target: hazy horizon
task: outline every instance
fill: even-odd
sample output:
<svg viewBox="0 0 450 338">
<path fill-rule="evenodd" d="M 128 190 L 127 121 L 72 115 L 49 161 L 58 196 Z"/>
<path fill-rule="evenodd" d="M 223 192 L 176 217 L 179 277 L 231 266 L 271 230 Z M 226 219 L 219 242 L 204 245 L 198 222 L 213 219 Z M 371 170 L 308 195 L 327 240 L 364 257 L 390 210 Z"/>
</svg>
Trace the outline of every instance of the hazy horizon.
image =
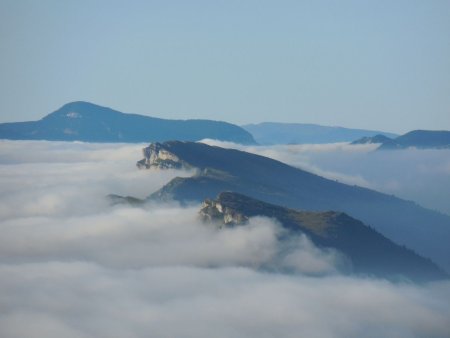
<svg viewBox="0 0 450 338">
<path fill-rule="evenodd" d="M 216 121 L 220 121 L 235 124 L 242 127 L 248 125 L 256 125 L 266 123 L 294 124 L 313 125 L 331 127 L 335 127 L 352 129 L 359 130 L 368 130 L 384 132 L 389 133 L 401 135 L 408 132 L 415 130 L 426 130 L 422 128 L 408 130 L 402 133 L 387 129 L 368 128 L 352 127 L 347 126 L 343 125 L 336 125 L 321 123 L 295 122 L 296 121 L 289 122 L 283 121 L 271 120 L 256 122 L 250 122 L 242 124 L 233 123 L 233 122 L 225 119 L 203 118 L 198 118 L 201 119 Z M 129 111 L 121 111 L 113 107 L 107 105 L 103 105 L 92 102 L 81 100 L 77 100 L 65 103 L 67 104 L 75 102 L 86 102 L 94 104 L 103 107 L 109 108 L 113 110 L 119 111 L 126 114 L 137 114 L 137 113 Z M 24 122 L 37 121 L 52 113 L 56 111 L 65 105 L 65 104 L 39 117 L 34 120 L 24 120 L 4 121 L 0 122 L 0 123 L 19 122 Z M 185 118 L 171 118 L 163 116 L 144 114 L 138 114 L 139 115 L 163 119 L 176 120 L 183 120 L 196 119 L 194 118 L 187 117 Z M 434 129 L 425 129 L 428 130 L 439 131 L 448 130 L 441 128 Z"/>
<path fill-rule="evenodd" d="M 113 108 L 120 111 L 173 119 L 199 118 L 226 121 L 240 125 L 268 121 L 316 124 L 402 133 L 415 129 L 450 130 L 450 3 L 446 1 L 375 1 L 362 3 L 358 1 L 271 1 L 181 2 L 135 1 L 124 3 L 117 1 L 15 1 L 5 0 L 0 3 L 0 26 L 2 46 L 0 61 L 1 79 L 0 122 L 37 120 L 68 102 L 82 100 Z"/>
</svg>

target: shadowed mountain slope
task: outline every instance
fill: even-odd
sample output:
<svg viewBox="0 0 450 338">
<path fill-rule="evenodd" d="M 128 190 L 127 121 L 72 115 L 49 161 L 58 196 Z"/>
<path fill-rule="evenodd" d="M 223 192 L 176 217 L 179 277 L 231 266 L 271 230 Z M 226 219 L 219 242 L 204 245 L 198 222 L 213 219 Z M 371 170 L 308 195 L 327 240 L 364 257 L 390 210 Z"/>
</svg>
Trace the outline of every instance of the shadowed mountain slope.
<svg viewBox="0 0 450 338">
<path fill-rule="evenodd" d="M 429 260 L 419 256 L 409 249 L 399 246 L 380 234 L 376 231 L 344 213 L 336 212 L 310 212 L 294 210 L 263 202 L 237 193 L 223 192 L 214 200 L 206 200 L 203 204 L 200 213 L 204 219 L 218 221 L 228 226 L 245 225 L 248 218 L 256 216 L 264 216 L 275 219 L 288 231 L 286 238 L 290 238 L 292 234 L 304 233 L 319 247 L 336 249 L 343 253 L 351 260 L 353 272 L 374 275 L 380 277 L 395 278 L 401 276 L 417 281 L 424 281 L 449 277 Z"/>
</svg>

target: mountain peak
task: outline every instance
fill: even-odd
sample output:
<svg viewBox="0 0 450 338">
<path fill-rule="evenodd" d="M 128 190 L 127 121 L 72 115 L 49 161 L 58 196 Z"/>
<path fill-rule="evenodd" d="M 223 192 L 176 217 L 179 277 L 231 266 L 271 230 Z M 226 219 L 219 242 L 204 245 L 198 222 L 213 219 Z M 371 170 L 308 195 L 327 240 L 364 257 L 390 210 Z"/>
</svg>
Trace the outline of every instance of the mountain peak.
<svg viewBox="0 0 450 338">
<path fill-rule="evenodd" d="M 66 104 L 38 121 L 33 121 L 17 123 L 6 123 L 0 124 L 0 138 L 20 140 L 45 140 L 103 142 L 160 142 L 175 139 L 191 141 L 196 141 L 207 138 L 246 144 L 255 144 L 252 135 L 240 127 L 226 122 L 207 120 L 173 120 L 158 118 L 135 114 L 128 114 L 106 107 L 83 101 L 74 101 Z"/>
<path fill-rule="evenodd" d="M 84 101 L 74 101 L 63 105 L 62 107 L 44 117 L 42 120 L 50 119 L 55 118 L 81 118 L 83 117 L 88 118 L 92 118 L 96 117 L 101 118 L 107 118 L 114 115 L 123 114 L 118 111 L 112 109 L 107 107 L 102 106 L 92 103 Z"/>
<path fill-rule="evenodd" d="M 73 109 L 77 110 L 80 109 L 82 110 L 88 108 L 105 108 L 105 107 L 86 101 L 71 101 L 73 102 L 69 102 L 63 105 L 60 109 Z"/>
</svg>

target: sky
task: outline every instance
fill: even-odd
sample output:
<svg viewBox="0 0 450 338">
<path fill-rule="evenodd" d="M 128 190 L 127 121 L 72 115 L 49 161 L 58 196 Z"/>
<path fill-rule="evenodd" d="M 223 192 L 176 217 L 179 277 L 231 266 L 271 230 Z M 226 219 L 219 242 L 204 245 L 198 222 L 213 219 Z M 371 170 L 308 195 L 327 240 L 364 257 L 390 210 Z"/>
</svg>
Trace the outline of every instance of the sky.
<svg viewBox="0 0 450 338">
<path fill-rule="evenodd" d="M 2 140 L 0 144 L 0 219 L 0 298 L 0 337 L 96 338 L 117 337 L 221 337 L 279 337 L 348 338 L 364 337 L 409 338 L 425 337 L 448 338 L 450 330 L 450 281 L 446 280 L 417 285 L 406 281 L 390 282 L 386 280 L 342 273 L 344 258 L 336 250 L 317 247 L 303 235 L 280 241 L 281 226 L 273 219 L 253 217 L 246 226 L 229 228 L 201 222 L 198 216 L 199 204 L 183 207 L 175 203 L 159 203 L 140 208 L 123 205 L 110 206 L 104 195 L 110 193 L 143 197 L 165 184 L 174 177 L 193 173 L 176 170 L 137 170 L 135 161 L 141 159 L 141 144 L 97 144 L 77 142 L 13 141 Z M 285 151 L 274 147 L 281 157 Z"/>
<path fill-rule="evenodd" d="M 127 112 L 167 118 L 203 118 L 228 121 L 239 124 L 273 121 L 309 123 L 381 130 L 401 133 L 416 129 L 450 129 L 450 2 L 446 0 L 314 1 L 195 1 L 41 0 L 0 0 L 0 122 L 37 120 L 68 102 L 80 100 L 88 101 Z"/>
</svg>

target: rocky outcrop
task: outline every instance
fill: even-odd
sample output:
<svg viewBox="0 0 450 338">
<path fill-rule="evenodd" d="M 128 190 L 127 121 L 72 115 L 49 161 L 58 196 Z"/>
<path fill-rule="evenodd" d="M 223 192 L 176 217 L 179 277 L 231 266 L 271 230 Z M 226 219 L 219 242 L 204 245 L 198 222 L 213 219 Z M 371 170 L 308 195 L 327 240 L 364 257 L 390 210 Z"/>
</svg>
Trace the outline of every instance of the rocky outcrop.
<svg viewBox="0 0 450 338">
<path fill-rule="evenodd" d="M 206 199 L 202 204 L 199 214 L 204 221 L 218 221 L 226 226 L 241 225 L 248 223 L 248 217 L 234 209 L 226 206 L 223 206 L 220 202 L 220 200 L 214 200 Z"/>
<path fill-rule="evenodd" d="M 186 169 L 190 168 L 190 165 L 183 161 L 177 156 L 164 147 L 161 143 L 156 142 L 151 144 L 147 147 L 143 149 L 143 153 L 144 159 L 137 162 L 137 167 L 140 169 L 158 168 L 161 169 Z"/>
</svg>

